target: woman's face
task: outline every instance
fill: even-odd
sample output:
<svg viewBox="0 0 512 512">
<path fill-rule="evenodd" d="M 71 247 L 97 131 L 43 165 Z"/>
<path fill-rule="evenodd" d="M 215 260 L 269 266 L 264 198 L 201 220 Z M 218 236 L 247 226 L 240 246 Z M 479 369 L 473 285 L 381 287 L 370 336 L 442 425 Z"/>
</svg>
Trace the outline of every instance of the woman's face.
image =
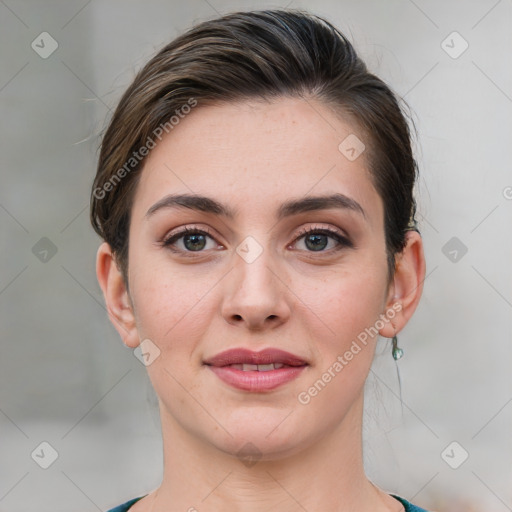
<svg viewBox="0 0 512 512">
<path fill-rule="evenodd" d="M 360 133 L 317 101 L 286 98 L 269 103 L 253 102 L 198 107 L 180 122 L 148 156 L 134 200 L 130 230 L 128 277 L 137 335 L 154 358 L 147 368 L 167 423 L 227 453 L 236 453 L 250 441 L 265 459 L 295 453 L 338 429 L 360 404 L 362 390 L 372 359 L 377 338 L 364 330 L 382 326 L 382 317 L 393 303 L 392 287 L 388 288 L 383 203 L 370 181 L 365 151 L 354 159 L 362 148 L 354 137 L 367 144 Z M 287 351 L 305 364 L 296 369 L 263 367 L 257 374 L 253 367 L 218 368 L 204 363 L 221 352 L 238 347 L 256 352 L 271 348 Z M 175 195 L 204 196 L 207 200 L 189 201 L 187 208 L 172 202 Z"/>
</svg>

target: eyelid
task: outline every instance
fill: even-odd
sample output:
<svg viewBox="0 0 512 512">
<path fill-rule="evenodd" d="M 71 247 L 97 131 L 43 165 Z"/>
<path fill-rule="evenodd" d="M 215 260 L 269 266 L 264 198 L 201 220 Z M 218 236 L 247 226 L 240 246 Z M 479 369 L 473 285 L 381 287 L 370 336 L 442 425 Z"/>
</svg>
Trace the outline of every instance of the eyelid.
<svg viewBox="0 0 512 512">
<path fill-rule="evenodd" d="M 171 245 L 170 241 L 176 240 L 190 233 L 198 234 L 203 234 L 207 235 L 215 241 L 219 245 L 223 245 L 217 242 L 216 235 L 213 234 L 208 227 L 198 227 L 194 225 L 188 225 L 183 227 L 182 227 L 165 234 L 162 238 L 160 242 L 163 246 Z"/>
<path fill-rule="evenodd" d="M 324 234 L 333 238 L 338 242 L 338 247 L 330 251 L 319 251 L 318 253 L 322 253 L 328 254 L 339 249 L 344 246 L 346 247 L 353 248 L 354 245 L 350 238 L 344 233 L 339 230 L 335 229 L 331 227 L 324 227 L 314 225 L 316 226 L 309 226 L 301 229 L 299 233 L 296 235 L 293 243 L 295 243 L 300 239 L 306 236 L 311 233 L 319 233 Z M 313 253 L 316 251 L 309 251 Z"/>
</svg>

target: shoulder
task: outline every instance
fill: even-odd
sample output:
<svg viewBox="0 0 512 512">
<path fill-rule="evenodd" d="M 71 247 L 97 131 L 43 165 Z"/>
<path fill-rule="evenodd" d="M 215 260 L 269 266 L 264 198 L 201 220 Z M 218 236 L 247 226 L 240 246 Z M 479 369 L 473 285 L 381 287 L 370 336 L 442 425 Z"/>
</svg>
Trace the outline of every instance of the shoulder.
<svg viewBox="0 0 512 512">
<path fill-rule="evenodd" d="M 409 502 L 403 498 L 399 496 L 392 494 L 390 495 L 392 496 L 400 502 L 401 502 L 405 509 L 405 512 L 429 512 L 424 509 L 417 506 Z"/>
<path fill-rule="evenodd" d="M 140 497 L 132 499 L 123 504 L 113 508 L 107 511 L 108 512 L 127 512 L 131 506 L 144 497 L 145 496 L 140 496 Z"/>
</svg>

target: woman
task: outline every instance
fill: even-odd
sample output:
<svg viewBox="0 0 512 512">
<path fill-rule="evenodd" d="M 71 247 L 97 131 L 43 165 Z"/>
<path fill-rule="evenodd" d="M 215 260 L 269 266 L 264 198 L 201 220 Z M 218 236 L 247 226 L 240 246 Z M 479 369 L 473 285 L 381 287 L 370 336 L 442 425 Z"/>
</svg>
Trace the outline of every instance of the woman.
<svg viewBox="0 0 512 512">
<path fill-rule="evenodd" d="M 380 79 L 369 73 L 344 36 L 325 20 L 299 11 L 262 11 L 231 14 L 196 26 L 166 46 L 141 70 L 121 100 L 104 136 L 91 199 L 91 222 L 104 241 L 97 254 L 97 274 L 112 321 L 126 345 L 140 352 L 159 400 L 164 450 L 164 475 L 159 489 L 131 500 L 110 512 L 239 511 L 422 511 L 401 497 L 390 495 L 369 481 L 363 470 L 361 437 L 364 387 L 379 336 L 393 339 L 393 358 L 401 357 L 396 336 L 414 313 L 422 292 L 425 264 L 421 237 L 415 228 L 413 188 L 417 174 L 407 122 L 393 93 Z"/>
</svg>

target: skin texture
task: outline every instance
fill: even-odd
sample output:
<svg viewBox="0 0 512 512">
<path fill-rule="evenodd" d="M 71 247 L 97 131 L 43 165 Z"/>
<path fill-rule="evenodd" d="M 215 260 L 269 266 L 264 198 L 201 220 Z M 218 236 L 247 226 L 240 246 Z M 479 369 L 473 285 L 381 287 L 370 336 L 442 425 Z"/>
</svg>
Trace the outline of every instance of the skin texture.
<svg viewBox="0 0 512 512">
<path fill-rule="evenodd" d="M 197 107 L 148 156 L 134 200 L 130 230 L 128 292 L 106 242 L 98 249 L 97 272 L 111 319 L 126 345 L 135 349 L 142 340 L 150 339 L 161 353 L 146 369 L 159 399 L 164 449 L 164 472 L 162 486 L 132 507 L 133 512 L 165 510 L 236 511 L 242 512 L 316 510 L 346 512 L 350 510 L 401 511 L 403 505 L 368 481 L 363 471 L 361 438 L 364 385 L 379 337 L 373 337 L 307 405 L 296 398 L 314 384 L 361 333 L 395 305 L 398 310 L 378 331 L 388 339 L 405 326 L 419 302 L 426 270 L 421 237 L 416 231 L 407 232 L 408 245 L 399 257 L 394 279 L 387 281 L 383 202 L 372 185 L 364 154 L 350 162 L 337 147 L 352 132 L 369 145 L 358 131 L 316 100 L 283 98 L 269 102 L 256 101 Z M 270 392 L 252 393 L 225 385 L 202 361 L 234 346 L 258 351 L 271 346 L 292 352 L 310 363 L 298 378 Z M 333 209 L 304 212 L 277 221 L 276 210 L 284 201 L 335 192 L 347 195 L 361 204 L 366 216 L 351 210 Z M 163 208 L 148 217 L 149 208 L 170 193 L 202 194 L 224 203 L 237 212 L 233 219 L 185 208 Z M 175 242 L 176 253 L 160 242 L 185 227 L 209 230 L 203 250 L 191 252 L 183 237 Z M 328 228 L 348 237 L 354 247 L 339 245 L 335 238 L 327 237 L 320 251 L 313 250 L 300 231 L 305 228 Z M 255 239 L 263 252 L 250 264 L 235 251 L 248 235 Z M 245 464 L 238 453 L 256 446 L 258 461 L 252 465 Z"/>
</svg>

